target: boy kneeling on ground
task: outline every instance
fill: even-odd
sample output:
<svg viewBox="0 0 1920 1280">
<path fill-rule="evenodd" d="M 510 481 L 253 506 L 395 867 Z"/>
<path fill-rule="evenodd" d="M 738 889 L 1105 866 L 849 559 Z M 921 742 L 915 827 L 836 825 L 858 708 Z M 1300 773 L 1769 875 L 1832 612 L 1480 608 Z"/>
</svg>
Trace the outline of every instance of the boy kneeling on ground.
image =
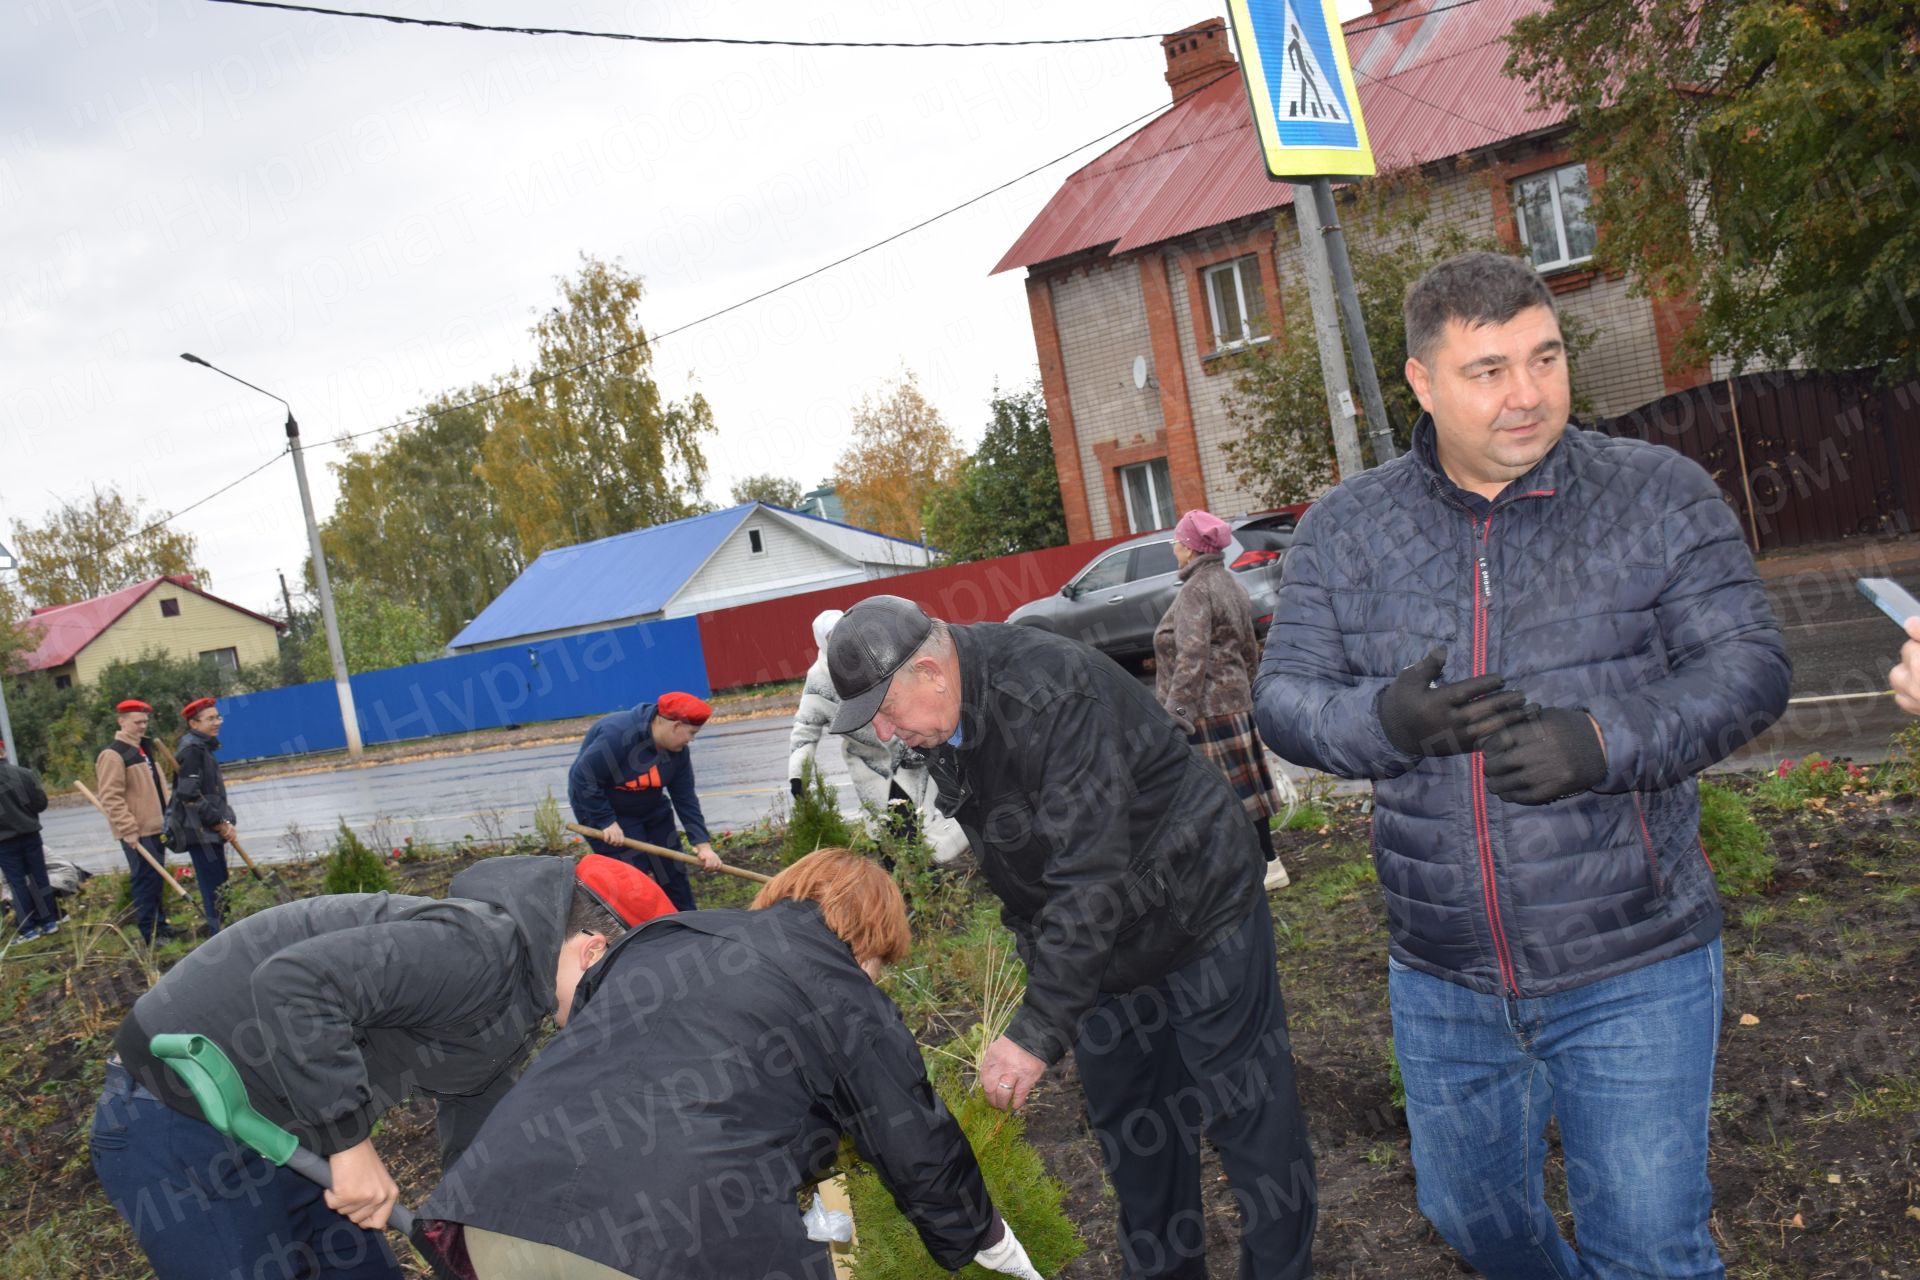
<svg viewBox="0 0 1920 1280">
<path fill-rule="evenodd" d="M 381 1233 L 399 1192 L 369 1137 L 385 1110 L 419 1091 L 435 1098 L 443 1168 L 451 1167 L 522 1068 L 547 1017 L 564 1026 L 581 977 L 632 927 L 674 909 L 646 874 L 602 855 L 578 859 L 518 855 L 487 859 L 454 877 L 446 900 L 384 893 L 329 895 L 276 907 L 233 923 L 182 960 L 133 1006 L 118 1034 L 90 1136 L 94 1168 L 162 1280 L 317 1274 L 336 1280 L 401 1280 L 403 1274 Z M 147 1048 L 153 1035 L 196 1032 L 219 1044 L 246 1084 L 254 1108 L 329 1161 L 335 1187 L 326 1191 L 220 1134 L 205 1122 L 190 1092 Z"/>
</svg>

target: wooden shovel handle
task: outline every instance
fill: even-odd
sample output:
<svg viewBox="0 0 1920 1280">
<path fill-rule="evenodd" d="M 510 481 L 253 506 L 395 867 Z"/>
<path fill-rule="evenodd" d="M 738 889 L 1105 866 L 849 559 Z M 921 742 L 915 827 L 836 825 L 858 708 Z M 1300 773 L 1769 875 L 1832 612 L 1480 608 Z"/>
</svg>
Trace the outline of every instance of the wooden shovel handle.
<svg viewBox="0 0 1920 1280">
<path fill-rule="evenodd" d="M 630 849 L 698 866 L 702 864 L 698 857 L 645 842 L 624 837 L 619 843 Z M 768 882 L 772 877 L 745 869 L 723 864 L 717 869 L 727 874 L 761 883 Z M 566 829 L 577 834 L 606 843 L 603 831 L 575 823 L 566 823 Z"/>
<path fill-rule="evenodd" d="M 161 879 L 169 885 L 182 897 L 190 900 L 190 896 L 184 888 L 173 876 L 168 873 L 164 865 L 157 859 L 136 839 L 131 845 L 153 868 L 159 875 Z M 100 801 L 83 783 L 76 779 L 73 785 L 105 816 L 109 816 Z"/>
</svg>

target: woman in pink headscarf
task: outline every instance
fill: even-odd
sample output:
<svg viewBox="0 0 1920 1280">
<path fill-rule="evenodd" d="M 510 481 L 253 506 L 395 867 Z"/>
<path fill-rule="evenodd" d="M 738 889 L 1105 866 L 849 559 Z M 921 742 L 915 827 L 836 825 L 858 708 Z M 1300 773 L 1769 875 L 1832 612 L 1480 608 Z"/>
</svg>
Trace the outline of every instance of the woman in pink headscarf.
<svg viewBox="0 0 1920 1280">
<path fill-rule="evenodd" d="M 1260 655 L 1255 639 L 1251 600 L 1225 566 L 1223 552 L 1232 538 L 1228 524 L 1211 513 L 1198 509 L 1187 512 L 1175 526 L 1174 551 L 1183 585 L 1154 633 L 1156 698 L 1188 733 L 1193 745 L 1221 768 L 1251 818 L 1269 860 L 1265 886 L 1270 891 L 1286 886 L 1289 876 L 1272 847 L 1270 820 L 1279 805 L 1274 783 L 1252 720 L 1252 682 Z"/>
</svg>

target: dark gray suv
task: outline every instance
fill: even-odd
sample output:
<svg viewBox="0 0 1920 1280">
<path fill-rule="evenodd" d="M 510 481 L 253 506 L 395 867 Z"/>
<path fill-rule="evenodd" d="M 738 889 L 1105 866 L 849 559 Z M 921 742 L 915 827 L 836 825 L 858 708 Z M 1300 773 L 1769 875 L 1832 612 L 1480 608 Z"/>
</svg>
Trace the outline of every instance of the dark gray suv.
<svg viewBox="0 0 1920 1280">
<path fill-rule="evenodd" d="M 1152 656 L 1152 635 L 1180 587 L 1169 528 L 1130 539 L 1105 550 L 1073 576 L 1058 593 L 1019 606 L 1006 621 L 1037 627 L 1078 639 L 1123 662 Z M 1230 521 L 1234 537 L 1224 552 L 1224 561 L 1252 600 L 1257 637 L 1264 641 L 1277 598 L 1285 552 L 1301 507 L 1255 514 Z"/>
</svg>

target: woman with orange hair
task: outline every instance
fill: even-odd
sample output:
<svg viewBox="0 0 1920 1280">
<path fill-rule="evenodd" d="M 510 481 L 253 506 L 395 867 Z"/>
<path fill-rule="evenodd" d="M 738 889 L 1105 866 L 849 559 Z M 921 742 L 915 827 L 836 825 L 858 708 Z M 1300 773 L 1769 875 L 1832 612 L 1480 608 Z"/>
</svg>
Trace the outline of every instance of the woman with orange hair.
<svg viewBox="0 0 1920 1280">
<path fill-rule="evenodd" d="M 827 1246 L 809 1239 L 798 1208 L 799 1191 L 829 1172 L 844 1134 L 875 1167 L 937 1261 L 951 1271 L 970 1261 L 1007 1274 L 1040 1280 L 1020 1244 L 994 1210 L 969 1143 L 929 1083 L 920 1053 L 897 1008 L 874 984 L 884 967 L 905 957 L 911 939 L 901 893 L 881 866 L 843 849 L 822 849 L 802 858 L 763 887 L 748 909 L 678 913 L 627 936 L 580 982 L 567 1025 L 496 1110 L 421 1213 L 463 1226 L 464 1245 L 479 1280 L 634 1276 L 657 1280 L 833 1280 Z"/>
</svg>

